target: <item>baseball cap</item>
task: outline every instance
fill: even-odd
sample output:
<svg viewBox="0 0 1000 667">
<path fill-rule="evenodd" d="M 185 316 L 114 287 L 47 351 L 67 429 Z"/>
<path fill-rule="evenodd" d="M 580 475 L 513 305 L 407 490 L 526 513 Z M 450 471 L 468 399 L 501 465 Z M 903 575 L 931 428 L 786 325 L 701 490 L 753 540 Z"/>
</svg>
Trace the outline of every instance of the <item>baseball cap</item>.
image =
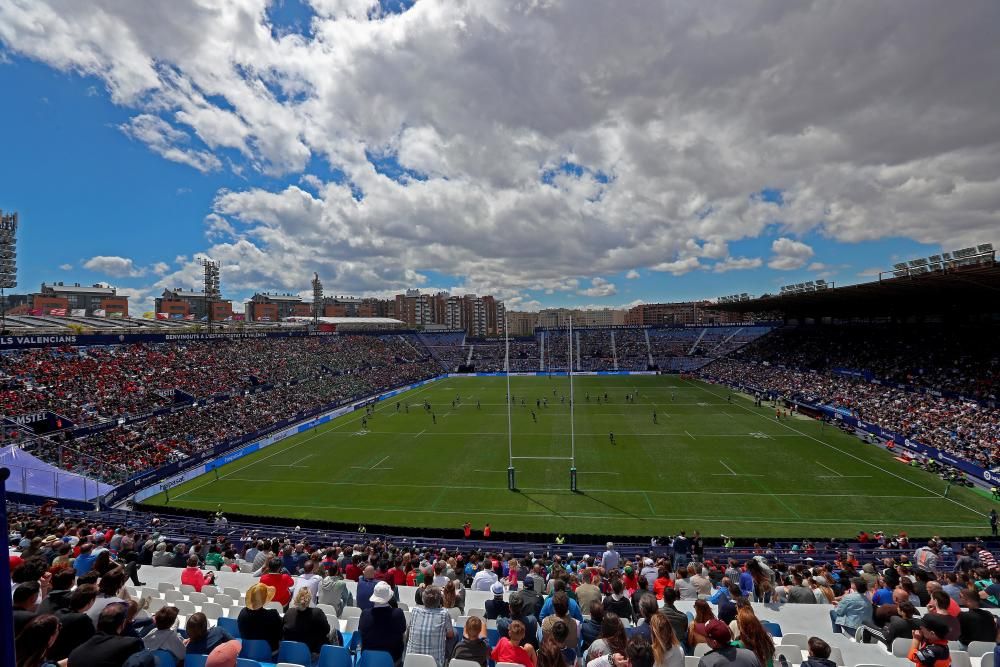
<svg viewBox="0 0 1000 667">
<path fill-rule="evenodd" d="M 493 595 L 502 595 L 504 591 L 504 587 L 502 583 L 498 581 L 492 584 L 490 589 Z"/>
<path fill-rule="evenodd" d="M 706 624 L 705 635 L 716 642 L 722 644 L 728 643 L 732 637 L 729 626 L 719 619 L 712 619 Z"/>
<path fill-rule="evenodd" d="M 525 586 L 529 587 L 533 587 L 534 583 L 534 578 L 533 576 L 529 574 L 529 575 L 525 576 L 524 581 Z"/>
<path fill-rule="evenodd" d="M 922 626 L 935 634 L 938 638 L 942 639 L 946 638 L 949 633 L 949 627 L 943 615 L 937 614 L 925 614 L 922 619 Z"/>
</svg>

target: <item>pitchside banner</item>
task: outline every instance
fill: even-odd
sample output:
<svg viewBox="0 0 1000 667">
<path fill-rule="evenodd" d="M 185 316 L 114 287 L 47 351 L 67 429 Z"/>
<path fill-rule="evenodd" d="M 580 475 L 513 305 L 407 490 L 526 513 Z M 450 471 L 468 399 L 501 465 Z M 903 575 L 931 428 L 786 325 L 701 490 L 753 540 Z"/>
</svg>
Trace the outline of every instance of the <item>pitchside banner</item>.
<svg viewBox="0 0 1000 667">
<path fill-rule="evenodd" d="M 278 331 L 274 332 L 231 333 L 181 333 L 159 334 L 122 334 L 66 335 L 40 335 L 6 336 L 0 337 L 0 350 L 72 345 L 77 346 L 100 346 L 142 343 L 154 343 L 213 340 L 234 340 L 272 338 L 291 338 L 338 335 L 332 332 Z M 375 335 L 382 335 L 386 332 L 369 332 Z M 361 336 L 367 332 L 358 332 Z"/>
<path fill-rule="evenodd" d="M 881 439 L 892 442 L 898 447 L 904 448 L 910 452 L 943 462 L 977 478 L 993 484 L 1000 480 L 1000 471 L 989 470 L 944 451 L 882 428 L 877 425 L 858 419 L 845 409 L 795 400 L 788 402 L 830 417 L 851 427 L 871 434 Z M 705 374 L 703 378 L 713 383 L 726 386 L 750 393 L 759 393 L 770 398 L 772 393 L 749 384 L 733 383 Z"/>
</svg>

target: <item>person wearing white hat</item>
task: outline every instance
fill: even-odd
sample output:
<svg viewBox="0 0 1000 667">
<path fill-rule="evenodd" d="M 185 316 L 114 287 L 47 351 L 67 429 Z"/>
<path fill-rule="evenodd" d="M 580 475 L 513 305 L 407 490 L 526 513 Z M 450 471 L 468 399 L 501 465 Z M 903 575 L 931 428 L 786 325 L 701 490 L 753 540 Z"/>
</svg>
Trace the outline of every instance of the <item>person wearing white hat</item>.
<svg viewBox="0 0 1000 667">
<path fill-rule="evenodd" d="M 388 652 L 396 664 L 401 664 L 404 650 L 404 637 L 406 630 L 406 620 L 402 611 L 396 607 L 390 606 L 393 599 L 392 588 L 385 581 L 378 581 L 375 586 L 370 597 L 371 608 L 363 610 L 359 619 L 358 630 L 361 634 L 361 642 L 366 650 L 376 650 Z"/>
<path fill-rule="evenodd" d="M 494 597 L 486 600 L 484 605 L 487 619 L 494 620 L 500 617 L 509 615 L 509 604 L 503 599 L 504 591 L 504 585 L 499 581 L 492 584 L 490 590 Z"/>
</svg>

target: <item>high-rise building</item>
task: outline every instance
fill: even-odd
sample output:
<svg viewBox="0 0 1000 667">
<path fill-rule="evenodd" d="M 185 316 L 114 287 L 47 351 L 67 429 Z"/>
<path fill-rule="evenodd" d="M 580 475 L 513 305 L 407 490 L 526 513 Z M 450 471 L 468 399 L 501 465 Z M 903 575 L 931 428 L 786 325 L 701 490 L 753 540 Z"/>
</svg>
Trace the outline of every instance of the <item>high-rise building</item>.
<svg viewBox="0 0 1000 667">
<path fill-rule="evenodd" d="M 552 309 L 543 309 L 537 313 L 538 319 L 537 327 L 554 328 L 565 326 L 568 319 L 572 318 L 574 326 L 581 327 L 606 327 L 624 325 L 626 318 L 626 311 L 615 309 L 577 309 L 556 308 Z"/>
<path fill-rule="evenodd" d="M 503 331 L 504 303 L 489 295 L 480 297 L 474 294 L 454 296 L 442 291 L 436 294 L 421 294 L 419 290 L 413 289 L 396 296 L 393 302 L 395 312 L 393 316 L 414 328 L 438 328 L 464 330 L 471 336 L 480 337 L 502 335 Z"/>
<path fill-rule="evenodd" d="M 204 292 L 176 288 L 171 290 L 167 288 L 155 301 L 155 309 L 157 313 L 164 313 L 171 318 L 182 318 L 192 314 L 197 321 L 208 317 L 209 307 L 212 311 L 212 321 L 221 321 L 233 316 L 231 300 L 221 299 L 217 300 L 207 299 Z"/>
<path fill-rule="evenodd" d="M 128 317 L 128 297 L 117 294 L 116 288 L 103 285 L 83 286 L 78 283 L 69 286 L 60 282 L 51 284 L 42 284 L 39 292 L 31 295 L 30 311 L 42 311 L 41 314 L 47 314 L 53 309 L 65 309 L 68 315 L 74 311 L 85 311 L 85 315 L 92 315 L 96 311 L 103 311 L 109 316 Z"/>
<path fill-rule="evenodd" d="M 246 321 L 281 321 L 288 317 L 297 316 L 307 317 L 311 315 L 311 304 L 302 301 L 301 296 L 289 294 L 256 293 L 245 305 Z"/>
<path fill-rule="evenodd" d="M 709 301 L 695 301 L 689 302 L 642 304 L 632 307 L 626 315 L 626 324 L 633 325 L 673 325 L 677 326 L 688 325 L 703 325 L 737 323 L 742 321 L 742 315 L 713 309 L 713 303 Z"/>
</svg>

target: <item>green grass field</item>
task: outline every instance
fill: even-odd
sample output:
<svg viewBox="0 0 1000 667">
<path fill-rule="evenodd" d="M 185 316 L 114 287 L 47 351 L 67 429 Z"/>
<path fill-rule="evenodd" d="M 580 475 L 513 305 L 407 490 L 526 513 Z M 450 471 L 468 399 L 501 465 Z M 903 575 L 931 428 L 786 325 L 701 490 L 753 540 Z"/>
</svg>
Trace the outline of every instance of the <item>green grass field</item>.
<svg viewBox="0 0 1000 667">
<path fill-rule="evenodd" d="M 745 537 L 852 536 L 859 530 L 907 531 L 910 535 L 973 535 L 987 532 L 991 500 L 965 488 L 954 488 L 943 498 L 944 482 L 932 475 L 900 464 L 888 453 L 805 417 L 775 420 L 773 410 L 754 407 L 750 398 L 734 394 L 730 402 L 725 388 L 670 376 L 583 376 L 574 378 L 576 459 L 580 493 L 569 492 L 569 460 L 570 453 L 569 378 L 517 377 L 510 379 L 516 404 L 512 411 L 513 453 L 515 460 L 519 493 L 507 490 L 508 440 L 505 378 L 450 378 L 421 387 L 397 398 L 410 409 L 397 411 L 395 399 L 381 403 L 363 431 L 361 410 L 222 467 L 219 481 L 208 474 L 170 490 L 170 506 L 254 515 L 455 531 L 468 519 L 478 531 L 488 521 L 496 533 L 664 535 L 683 529 Z M 432 405 L 437 424 L 423 408 L 425 399 Z M 163 494 L 150 498 L 147 504 L 164 505 Z M 548 407 L 535 408 L 536 399 L 548 398 Z M 626 403 L 626 393 L 636 393 L 634 403 Z M 596 402 L 606 392 L 611 402 Z"/>
</svg>

